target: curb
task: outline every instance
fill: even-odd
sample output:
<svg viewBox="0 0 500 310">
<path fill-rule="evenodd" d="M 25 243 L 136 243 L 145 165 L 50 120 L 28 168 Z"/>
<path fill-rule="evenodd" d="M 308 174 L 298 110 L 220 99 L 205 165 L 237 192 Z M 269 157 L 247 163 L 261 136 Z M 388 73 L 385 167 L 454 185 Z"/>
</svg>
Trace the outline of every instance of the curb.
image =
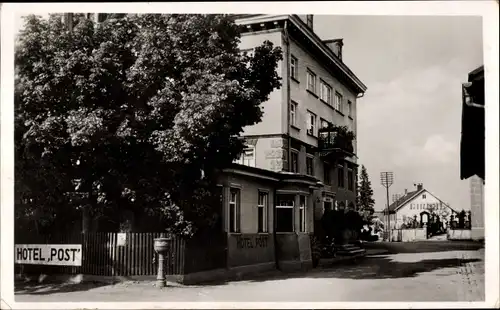
<svg viewBox="0 0 500 310">
<path fill-rule="evenodd" d="M 70 274 L 63 274 L 49 275 L 45 274 L 37 275 L 23 275 L 15 274 L 15 285 L 32 284 L 60 284 L 64 285 L 69 284 L 83 284 L 94 283 L 111 285 L 119 283 L 136 282 L 141 282 L 154 281 L 157 276 L 132 276 L 128 277 L 124 276 L 99 276 L 80 274 L 68 275 Z"/>
</svg>

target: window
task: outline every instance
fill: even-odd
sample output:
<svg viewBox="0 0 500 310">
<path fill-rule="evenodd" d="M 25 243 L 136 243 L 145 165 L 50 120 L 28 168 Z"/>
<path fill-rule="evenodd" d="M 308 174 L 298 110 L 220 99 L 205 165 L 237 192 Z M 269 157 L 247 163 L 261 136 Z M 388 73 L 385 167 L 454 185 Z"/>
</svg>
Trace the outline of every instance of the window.
<svg viewBox="0 0 500 310">
<path fill-rule="evenodd" d="M 424 199 L 426 199 L 426 194 L 423 194 L 422 197 Z"/>
<path fill-rule="evenodd" d="M 331 169 L 330 165 L 328 163 L 324 163 L 324 183 L 327 185 L 331 185 L 331 176 L 330 178 Z"/>
<path fill-rule="evenodd" d="M 348 189 L 349 191 L 353 191 L 354 189 L 354 184 L 353 171 L 352 169 L 348 169 Z"/>
<path fill-rule="evenodd" d="M 320 99 L 329 104 L 330 105 L 332 104 L 331 100 L 332 100 L 331 96 L 332 92 L 332 88 L 325 82 L 321 80 L 320 85 Z"/>
<path fill-rule="evenodd" d="M 321 128 L 327 128 L 329 126 L 329 122 L 323 119 L 321 119 Z"/>
<path fill-rule="evenodd" d="M 239 189 L 230 188 L 230 192 L 229 211 L 229 228 L 230 232 L 238 232 L 239 230 L 239 205 L 240 193 Z"/>
<path fill-rule="evenodd" d="M 298 62 L 297 58 L 292 55 L 291 57 L 290 64 L 290 74 L 291 78 L 295 79 L 296 81 L 298 78 Z"/>
<path fill-rule="evenodd" d="M 307 175 L 315 176 L 314 175 L 314 158 L 310 156 L 307 156 L 306 161 L 306 165 Z"/>
<path fill-rule="evenodd" d="M 350 117 L 352 117 L 352 103 L 349 99 L 347 103 L 348 115 Z"/>
<path fill-rule="evenodd" d="M 256 147 L 252 146 L 244 149 L 242 155 L 241 153 L 240 158 L 235 161 L 237 163 L 243 165 L 254 167 L 256 166 L 255 161 L 255 148 Z"/>
<path fill-rule="evenodd" d="M 296 151 L 292 151 L 291 154 L 291 172 L 296 173 L 298 173 L 298 152 Z"/>
<path fill-rule="evenodd" d="M 258 232 L 267 232 L 267 220 L 268 200 L 268 193 L 259 191 L 258 202 Z"/>
<path fill-rule="evenodd" d="M 98 13 L 97 16 L 98 23 L 104 22 L 106 19 L 108 14 L 106 13 Z"/>
<path fill-rule="evenodd" d="M 345 184 L 344 183 L 344 167 L 342 166 L 338 166 L 338 187 L 343 188 L 344 188 Z"/>
<path fill-rule="evenodd" d="M 276 214 L 276 232 L 294 232 L 294 195 L 278 195 L 277 199 Z"/>
<path fill-rule="evenodd" d="M 324 210 L 322 211 L 326 212 L 328 211 L 332 211 L 332 202 L 330 201 L 324 201 L 323 204 L 323 208 Z"/>
<path fill-rule="evenodd" d="M 297 126 L 297 122 L 296 118 L 297 112 L 297 103 L 292 101 L 290 107 L 290 124 L 293 126 Z"/>
<path fill-rule="evenodd" d="M 335 97 L 334 108 L 340 112 L 344 112 L 342 110 L 342 95 L 337 92 L 336 91 Z"/>
<path fill-rule="evenodd" d="M 301 194 L 300 199 L 299 214 L 300 228 L 300 232 L 305 232 L 306 230 L 306 197 L 302 195 Z"/>
<path fill-rule="evenodd" d="M 254 49 L 244 49 L 242 50 L 241 51 L 241 55 L 245 55 L 249 57 L 249 59 L 246 65 L 248 67 L 250 67 L 251 63 L 251 60 L 254 56 Z"/>
<path fill-rule="evenodd" d="M 317 77 L 316 76 L 312 71 L 308 70 L 307 73 L 307 89 L 313 93 L 315 94 L 316 92 L 316 81 Z"/>
<path fill-rule="evenodd" d="M 307 133 L 310 135 L 315 136 L 316 134 L 316 115 L 313 113 L 308 111 L 307 114 Z"/>
<path fill-rule="evenodd" d="M 245 49 L 241 50 L 241 54 L 246 54 L 248 57 L 253 58 L 254 56 L 254 49 L 252 48 L 248 49 Z"/>
</svg>

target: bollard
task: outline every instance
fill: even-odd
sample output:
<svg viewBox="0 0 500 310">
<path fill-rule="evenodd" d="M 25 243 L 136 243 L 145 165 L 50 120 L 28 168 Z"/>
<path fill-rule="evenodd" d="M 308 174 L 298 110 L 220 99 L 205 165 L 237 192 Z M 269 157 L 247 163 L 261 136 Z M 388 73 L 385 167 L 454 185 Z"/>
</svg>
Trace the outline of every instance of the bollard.
<svg viewBox="0 0 500 310">
<path fill-rule="evenodd" d="M 162 288 L 166 286 L 166 280 L 165 276 L 164 267 L 165 256 L 168 252 L 170 247 L 169 246 L 169 245 L 171 238 L 159 237 L 161 238 L 158 238 L 154 239 L 154 249 L 158 254 L 158 270 L 157 279 L 156 283 L 157 287 Z"/>
</svg>

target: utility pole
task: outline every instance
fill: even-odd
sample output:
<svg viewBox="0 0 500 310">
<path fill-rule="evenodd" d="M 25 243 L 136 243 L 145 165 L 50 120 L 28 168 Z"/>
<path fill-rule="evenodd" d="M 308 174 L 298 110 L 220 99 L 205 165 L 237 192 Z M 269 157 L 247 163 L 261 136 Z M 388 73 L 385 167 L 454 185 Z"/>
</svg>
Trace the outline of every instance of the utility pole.
<svg viewBox="0 0 500 310">
<path fill-rule="evenodd" d="M 394 178 L 393 172 L 381 172 L 381 184 L 386 188 L 387 208 L 387 219 L 388 219 L 387 223 L 388 237 L 388 241 L 391 242 L 391 238 L 390 219 L 390 212 L 389 205 L 390 207 L 389 200 L 389 187 L 393 184 Z"/>
</svg>

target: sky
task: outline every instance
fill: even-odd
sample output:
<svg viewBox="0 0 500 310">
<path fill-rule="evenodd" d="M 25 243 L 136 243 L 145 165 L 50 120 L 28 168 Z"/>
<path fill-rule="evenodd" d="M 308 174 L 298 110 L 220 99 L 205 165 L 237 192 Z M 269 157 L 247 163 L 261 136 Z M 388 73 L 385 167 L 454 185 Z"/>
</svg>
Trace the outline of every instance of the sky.
<svg viewBox="0 0 500 310">
<path fill-rule="evenodd" d="M 394 173 L 394 183 L 390 188 L 390 203 L 393 194 L 414 190 L 414 183 L 422 183 L 427 190 L 457 210 L 470 209 L 469 182 L 460 180 L 461 84 L 467 81 L 467 73 L 483 64 L 482 35 L 482 17 L 444 16 L 388 16 L 316 15 L 314 19 L 314 31 L 323 39 L 344 38 L 343 60 L 368 88 L 364 97 L 358 100 L 357 133 L 359 163 L 366 167 L 374 190 L 375 210 L 382 210 L 386 204 L 386 193 L 380 182 L 380 171 L 390 171 Z M 19 18 L 15 28 L 20 29 L 22 23 Z"/>
<path fill-rule="evenodd" d="M 343 38 L 343 61 L 363 82 L 368 88 L 364 97 L 357 101 L 358 150 L 359 164 L 365 166 L 370 177 L 376 203 L 375 210 L 382 210 L 386 205 L 386 192 L 380 181 L 380 171 L 390 171 L 394 173 L 394 183 L 390 188 L 389 198 L 391 204 L 393 194 L 414 190 L 414 183 L 422 183 L 425 188 L 456 210 L 470 209 L 469 181 L 460 179 L 460 144 L 462 100 L 461 83 L 467 82 L 468 73 L 483 64 L 482 17 L 444 16 L 347 16 L 317 15 L 314 20 L 315 31 L 322 39 Z"/>
</svg>

